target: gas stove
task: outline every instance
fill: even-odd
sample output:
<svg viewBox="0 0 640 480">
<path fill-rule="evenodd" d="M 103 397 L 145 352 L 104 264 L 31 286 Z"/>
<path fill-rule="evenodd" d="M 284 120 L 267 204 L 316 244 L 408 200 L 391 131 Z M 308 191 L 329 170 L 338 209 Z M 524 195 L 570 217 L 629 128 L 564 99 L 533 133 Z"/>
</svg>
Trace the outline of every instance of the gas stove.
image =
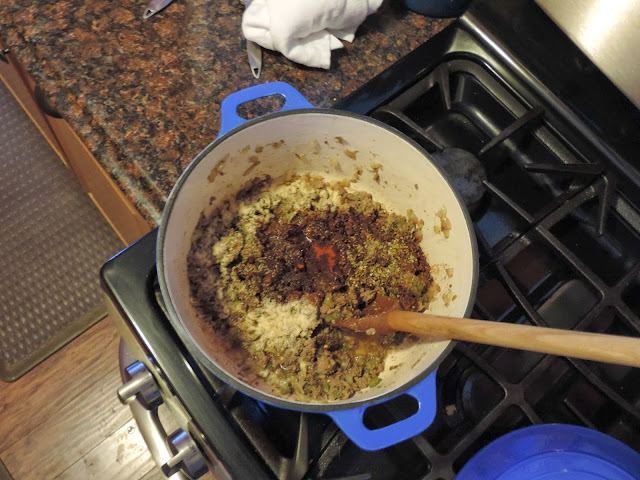
<svg viewBox="0 0 640 480">
<path fill-rule="evenodd" d="M 480 278 L 473 318 L 631 336 L 640 336 L 640 179 L 636 152 L 640 151 L 640 112 L 532 2 L 521 0 L 474 3 L 459 20 L 335 106 L 382 120 L 415 140 L 449 172 L 456 188 L 472 190 L 464 195 L 472 217 L 480 251 Z M 324 415 L 287 411 L 253 400 L 220 381 L 190 355 L 168 322 L 155 276 L 155 230 L 110 260 L 102 269 L 102 282 L 110 301 L 111 315 L 122 334 L 121 359 L 124 384 L 118 395 L 129 404 L 156 461 L 172 479 L 197 477 L 210 469 L 214 478 L 347 479 L 421 478 L 426 480 L 451 479 L 478 450 L 500 436 L 526 425 L 557 422 L 586 426 L 614 437 L 640 451 L 640 369 L 460 342 L 437 370 L 438 413 L 432 425 L 419 436 L 376 453 L 360 450 Z M 416 408 L 411 397 L 403 396 L 368 410 L 364 422 L 372 429 L 411 415 Z"/>
</svg>

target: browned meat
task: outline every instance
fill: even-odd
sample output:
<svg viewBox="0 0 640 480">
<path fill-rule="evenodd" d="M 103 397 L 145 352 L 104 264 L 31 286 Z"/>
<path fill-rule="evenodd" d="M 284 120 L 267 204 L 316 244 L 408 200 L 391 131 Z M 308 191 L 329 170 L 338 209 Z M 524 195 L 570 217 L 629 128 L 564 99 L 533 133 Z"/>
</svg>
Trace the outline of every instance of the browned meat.
<svg viewBox="0 0 640 480">
<path fill-rule="evenodd" d="M 420 225 L 406 217 L 388 212 L 368 194 L 361 192 L 348 193 L 342 188 L 306 176 L 275 185 L 269 178 L 257 179 L 208 218 L 202 218 L 194 232 L 192 248 L 188 258 L 188 271 L 193 301 L 200 313 L 211 322 L 214 329 L 238 342 L 247 350 L 252 368 L 272 385 L 274 392 L 304 400 L 320 399 L 327 400 L 348 398 L 360 389 L 377 386 L 388 350 L 403 340 L 402 334 L 374 337 L 343 332 L 331 324 L 337 317 L 360 316 L 380 296 L 388 297 L 407 310 L 424 310 L 428 304 L 431 279 L 429 266 L 419 245 Z"/>
</svg>

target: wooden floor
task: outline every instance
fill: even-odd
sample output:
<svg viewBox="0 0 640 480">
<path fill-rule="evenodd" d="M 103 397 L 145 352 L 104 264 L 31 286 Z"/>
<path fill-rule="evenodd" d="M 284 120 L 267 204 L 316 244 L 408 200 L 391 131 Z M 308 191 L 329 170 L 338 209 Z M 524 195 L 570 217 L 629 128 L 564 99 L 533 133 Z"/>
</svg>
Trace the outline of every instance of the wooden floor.
<svg viewBox="0 0 640 480">
<path fill-rule="evenodd" d="M 108 317 L 17 381 L 9 384 L 0 382 L 0 458 L 15 480 L 41 480 L 54 479 L 77 480 L 96 479 L 157 480 L 165 478 L 154 464 L 128 408 L 119 402 L 115 391 L 121 383 L 118 362 L 119 335 Z"/>
<path fill-rule="evenodd" d="M 121 383 L 118 361 L 118 349 L 120 338 L 110 319 L 106 318 L 14 383 L 0 383 L 0 459 L 14 480 L 48 480 L 53 479 L 76 480 L 167 480 L 154 463 L 128 407 L 119 402 L 116 392 Z M 213 474 L 208 473 L 201 480 L 214 480 Z M 0 463 L 0 480 L 5 480 L 4 470 Z"/>
</svg>

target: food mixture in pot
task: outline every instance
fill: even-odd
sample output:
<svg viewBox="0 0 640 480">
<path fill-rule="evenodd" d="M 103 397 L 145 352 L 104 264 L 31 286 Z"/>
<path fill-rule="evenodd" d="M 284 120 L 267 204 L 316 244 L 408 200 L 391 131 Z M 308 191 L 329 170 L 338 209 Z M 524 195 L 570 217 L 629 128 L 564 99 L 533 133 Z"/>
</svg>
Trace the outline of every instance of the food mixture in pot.
<svg viewBox="0 0 640 480">
<path fill-rule="evenodd" d="M 347 190 L 348 182 L 326 182 L 321 178 L 308 175 L 276 180 L 267 177 L 256 179 L 207 217 L 202 215 L 194 233 L 188 260 L 188 271 L 192 300 L 197 309 L 215 331 L 226 336 L 233 345 L 246 351 L 250 367 L 270 385 L 276 394 L 304 401 L 347 399 L 363 388 L 377 386 L 388 350 L 409 339 L 401 333 L 387 335 L 357 334 L 339 329 L 331 324 L 338 317 L 362 316 L 378 308 L 377 301 L 390 298 L 405 310 L 422 311 L 428 306 L 432 279 L 426 258 L 420 246 L 422 224 L 410 210 L 406 216 L 388 212 L 367 193 Z"/>
</svg>

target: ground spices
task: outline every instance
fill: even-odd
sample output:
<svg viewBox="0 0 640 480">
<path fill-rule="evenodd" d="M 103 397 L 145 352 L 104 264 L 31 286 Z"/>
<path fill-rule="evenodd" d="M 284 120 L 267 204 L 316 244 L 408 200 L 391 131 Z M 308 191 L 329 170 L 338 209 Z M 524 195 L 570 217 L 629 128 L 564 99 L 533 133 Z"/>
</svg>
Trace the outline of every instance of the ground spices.
<svg viewBox="0 0 640 480">
<path fill-rule="evenodd" d="M 228 336 L 230 341 L 246 350 L 251 367 L 272 386 L 274 393 L 300 400 L 329 400 L 349 398 L 360 389 L 377 386 L 388 350 L 406 339 L 403 333 L 371 336 L 342 331 L 331 324 L 338 317 L 361 316 L 378 296 L 391 297 L 405 310 L 422 311 L 428 306 L 432 280 L 428 263 L 419 245 L 422 225 L 411 211 L 405 216 L 389 212 L 368 193 L 346 190 L 344 183 L 326 183 L 320 177 L 307 176 L 275 180 L 265 176 L 253 181 L 208 217 L 202 217 L 193 235 L 192 247 L 188 257 L 188 272 L 193 304 L 216 332 Z"/>
</svg>

